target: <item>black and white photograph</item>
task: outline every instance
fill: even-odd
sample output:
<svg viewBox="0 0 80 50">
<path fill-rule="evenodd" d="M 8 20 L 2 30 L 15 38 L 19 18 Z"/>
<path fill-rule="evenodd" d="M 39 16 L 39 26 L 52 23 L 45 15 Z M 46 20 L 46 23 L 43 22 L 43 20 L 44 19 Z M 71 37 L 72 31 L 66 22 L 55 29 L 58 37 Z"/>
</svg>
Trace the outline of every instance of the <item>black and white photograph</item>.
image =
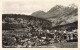
<svg viewBox="0 0 80 50">
<path fill-rule="evenodd" d="M 2 48 L 78 48 L 78 9 L 77 0 L 74 3 L 73 1 L 75 0 L 2 0 Z"/>
</svg>

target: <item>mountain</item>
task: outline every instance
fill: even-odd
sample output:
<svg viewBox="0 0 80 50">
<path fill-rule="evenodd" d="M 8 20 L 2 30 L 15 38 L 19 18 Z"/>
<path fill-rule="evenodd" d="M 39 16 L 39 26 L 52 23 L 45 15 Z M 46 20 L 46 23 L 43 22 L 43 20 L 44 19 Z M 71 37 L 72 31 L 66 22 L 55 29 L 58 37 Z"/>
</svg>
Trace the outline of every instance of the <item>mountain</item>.
<svg viewBox="0 0 80 50">
<path fill-rule="evenodd" d="M 48 20 L 50 20 L 53 24 L 53 26 L 60 25 L 62 25 L 75 22 L 76 21 L 78 21 L 78 9 L 73 7 L 63 7 L 57 6 L 60 7 L 59 9 L 55 8 L 58 10 L 56 14 L 56 10 L 55 9 L 55 13 L 54 13 L 50 11 L 54 9 L 54 8 L 50 10 L 48 14 L 51 14 L 49 15 L 54 14 L 56 15 L 54 16 L 49 16 Z M 48 15 L 47 14 L 47 16 L 48 16 Z"/>
<path fill-rule="evenodd" d="M 78 9 L 76 5 L 74 7 L 73 3 L 71 6 L 67 6 L 57 5 L 51 8 L 48 12 L 44 13 L 42 12 L 44 11 L 39 11 L 32 13 L 32 16 L 39 17 L 39 18 L 43 18 L 52 22 L 52 25 L 53 27 L 59 25 L 64 25 L 70 23 L 74 23 L 72 22 L 78 21 Z"/>
<path fill-rule="evenodd" d="M 44 16 L 46 16 L 46 18 L 54 17 L 53 18 L 60 16 L 61 15 L 62 15 L 64 8 L 63 6 L 57 5 L 55 6 L 48 11 Z"/>
<path fill-rule="evenodd" d="M 37 11 L 31 14 L 33 16 L 40 18 L 44 18 L 43 14 L 44 16 L 45 14 L 45 12 L 40 10 L 38 11 Z"/>
<path fill-rule="evenodd" d="M 67 16 L 68 15 L 76 9 L 77 8 L 72 7 L 68 7 L 60 5 L 57 5 L 55 6 L 48 11 L 44 16 L 46 16 L 46 18 L 47 18 L 54 17 L 52 18 L 58 17 Z M 75 13 L 76 13 L 76 12 L 75 11 Z"/>
</svg>

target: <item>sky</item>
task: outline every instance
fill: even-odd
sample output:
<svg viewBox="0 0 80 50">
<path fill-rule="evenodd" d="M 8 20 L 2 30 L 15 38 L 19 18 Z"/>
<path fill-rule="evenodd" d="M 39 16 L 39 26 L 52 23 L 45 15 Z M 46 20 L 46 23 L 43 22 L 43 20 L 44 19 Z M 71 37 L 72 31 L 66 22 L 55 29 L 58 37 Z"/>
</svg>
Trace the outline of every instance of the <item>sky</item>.
<svg viewBox="0 0 80 50">
<path fill-rule="evenodd" d="M 5 14 L 25 14 L 29 15 L 36 11 L 42 10 L 42 11 L 46 12 L 50 10 L 50 9 L 56 5 L 58 5 L 69 6 L 69 5 L 74 3 L 76 6 L 78 1 L 76 0 L 2 0 L 2 13 Z"/>
</svg>

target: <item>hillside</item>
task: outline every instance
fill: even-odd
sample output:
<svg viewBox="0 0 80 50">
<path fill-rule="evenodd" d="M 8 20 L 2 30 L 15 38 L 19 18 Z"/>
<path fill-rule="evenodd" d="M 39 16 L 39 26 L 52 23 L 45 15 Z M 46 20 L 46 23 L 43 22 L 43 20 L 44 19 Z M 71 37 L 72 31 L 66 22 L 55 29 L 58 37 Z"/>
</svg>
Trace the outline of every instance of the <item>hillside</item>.
<svg viewBox="0 0 80 50">
<path fill-rule="evenodd" d="M 36 29 L 44 29 L 52 27 L 51 26 L 51 22 L 47 20 L 39 18 L 34 17 L 29 15 L 25 15 L 15 14 L 2 14 L 2 29 L 4 30 L 17 29 L 25 28 L 29 29 L 27 28 Z"/>
<path fill-rule="evenodd" d="M 78 29 L 78 21 L 75 21 L 75 22 L 63 25 L 56 26 L 51 29 L 61 30 L 65 30 L 70 31 Z"/>
</svg>

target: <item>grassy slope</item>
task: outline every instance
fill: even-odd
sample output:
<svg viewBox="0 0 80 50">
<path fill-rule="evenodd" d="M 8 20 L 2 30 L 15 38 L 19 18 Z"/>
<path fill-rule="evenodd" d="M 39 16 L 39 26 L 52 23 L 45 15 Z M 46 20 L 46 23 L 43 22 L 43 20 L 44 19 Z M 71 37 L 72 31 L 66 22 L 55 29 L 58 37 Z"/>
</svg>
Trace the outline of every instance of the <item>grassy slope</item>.
<svg viewBox="0 0 80 50">
<path fill-rule="evenodd" d="M 53 45 L 57 47 L 58 48 L 77 48 L 78 47 L 77 43 L 78 44 L 77 42 L 67 42 L 63 43 L 54 43 Z"/>
</svg>

